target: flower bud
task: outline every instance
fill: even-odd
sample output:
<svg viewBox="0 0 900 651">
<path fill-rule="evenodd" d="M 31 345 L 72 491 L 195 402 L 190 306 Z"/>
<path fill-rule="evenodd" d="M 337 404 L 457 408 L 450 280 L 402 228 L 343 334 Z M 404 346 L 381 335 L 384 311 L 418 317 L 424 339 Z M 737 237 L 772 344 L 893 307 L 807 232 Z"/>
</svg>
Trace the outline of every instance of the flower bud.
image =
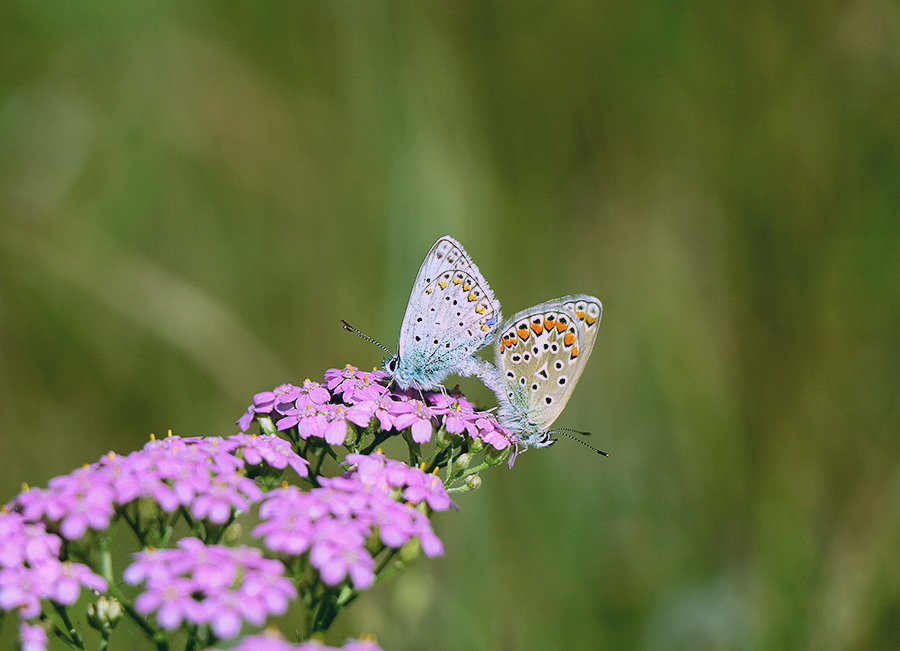
<svg viewBox="0 0 900 651">
<path fill-rule="evenodd" d="M 468 453 L 463 453 L 458 456 L 454 461 L 454 466 L 460 469 L 465 469 L 470 465 L 471 459 L 471 455 Z"/>
<path fill-rule="evenodd" d="M 484 449 L 485 445 L 481 438 L 473 438 L 469 444 L 469 449 L 471 453 L 477 453 Z"/>
<path fill-rule="evenodd" d="M 272 435 L 277 434 L 277 429 L 274 422 L 270 416 L 257 415 L 257 422 L 260 428 L 261 433 L 265 435 Z"/>
<path fill-rule="evenodd" d="M 226 545 L 233 545 L 239 540 L 242 534 L 242 527 L 240 523 L 236 521 L 227 526 L 222 535 L 221 542 Z"/>
<path fill-rule="evenodd" d="M 464 483 L 469 490 L 476 490 L 481 486 L 482 482 L 480 475 L 476 474 L 466 476 Z"/>
<path fill-rule="evenodd" d="M 418 537 L 414 537 L 404 544 L 400 549 L 398 553 L 398 557 L 401 562 L 405 564 L 415 560 L 422 555 L 421 543 Z"/>
<path fill-rule="evenodd" d="M 96 602 L 89 604 L 87 608 L 87 620 L 90 626 L 99 631 L 109 633 L 114 628 L 121 618 L 123 614 L 123 609 L 121 603 L 115 598 L 101 595 Z"/>
<path fill-rule="evenodd" d="M 353 448 L 357 443 L 359 439 L 359 433 L 357 428 L 354 424 L 349 421 L 345 421 L 347 429 L 347 431 L 344 442 L 344 445 L 349 448 Z"/>
<path fill-rule="evenodd" d="M 444 427 L 440 427 L 435 437 L 436 445 L 440 448 L 445 448 L 459 443 L 463 438 L 458 434 L 448 432 Z"/>
</svg>

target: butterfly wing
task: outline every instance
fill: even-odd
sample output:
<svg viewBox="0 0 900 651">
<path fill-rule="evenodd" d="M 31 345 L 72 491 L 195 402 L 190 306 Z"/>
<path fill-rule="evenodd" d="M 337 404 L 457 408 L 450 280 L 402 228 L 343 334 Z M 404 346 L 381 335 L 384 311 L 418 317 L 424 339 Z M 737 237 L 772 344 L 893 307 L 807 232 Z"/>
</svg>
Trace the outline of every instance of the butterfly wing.
<svg viewBox="0 0 900 651">
<path fill-rule="evenodd" d="M 504 324 L 496 343 L 496 361 L 505 384 L 506 398 L 513 412 L 512 421 L 521 428 L 544 431 L 555 421 L 568 401 L 590 355 L 596 336 L 603 307 L 597 298 L 586 295 L 570 295 L 540 304 L 516 314 Z"/>
<path fill-rule="evenodd" d="M 469 371 L 467 364 L 471 357 L 491 339 L 501 320 L 500 307 L 486 281 L 461 245 L 453 237 L 445 236 L 438 239 L 424 259 L 414 283 L 401 329 L 399 345 L 400 367 L 398 371 L 398 382 L 423 389 L 430 388 L 439 383 L 448 372 Z"/>
</svg>

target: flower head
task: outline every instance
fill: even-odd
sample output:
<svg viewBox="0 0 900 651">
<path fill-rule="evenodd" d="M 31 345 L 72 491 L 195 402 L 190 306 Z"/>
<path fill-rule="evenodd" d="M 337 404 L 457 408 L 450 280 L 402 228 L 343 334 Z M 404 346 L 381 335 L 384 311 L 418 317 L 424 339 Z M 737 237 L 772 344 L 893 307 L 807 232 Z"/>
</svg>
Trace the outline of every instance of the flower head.
<svg viewBox="0 0 900 651">
<path fill-rule="evenodd" d="M 144 584 L 144 589 L 135 600 L 135 609 L 142 615 L 155 614 L 160 626 L 167 630 L 175 629 L 185 622 L 197 625 L 208 625 L 219 638 L 231 638 L 239 633 L 243 620 L 260 627 L 268 616 L 285 613 L 290 599 L 297 596 L 291 581 L 284 577 L 282 563 L 263 557 L 259 549 L 244 546 L 233 548 L 216 545 L 207 545 L 195 537 L 180 540 L 178 548 L 149 550 L 136 553 L 132 564 L 125 570 L 124 579 L 131 584 Z"/>
<path fill-rule="evenodd" d="M 71 605 L 78 599 L 82 588 L 98 591 L 105 591 L 108 585 L 103 578 L 93 573 L 87 566 L 59 559 L 62 548 L 60 536 L 47 532 L 43 523 L 30 524 L 23 515 L 15 512 L 2 512 L 0 516 L 0 549 L 5 551 L 0 556 L 0 609 L 5 611 L 18 609 L 20 616 L 26 618 L 36 617 L 41 611 L 40 599 L 48 599 L 62 605 Z"/>
<path fill-rule="evenodd" d="M 448 509 L 451 503 L 438 477 L 375 453 L 371 455 L 349 454 L 346 462 L 353 468 L 340 477 L 319 479 L 321 486 L 305 492 L 289 485 L 266 494 L 260 509 L 261 523 L 253 531 L 253 535 L 261 537 L 269 550 L 292 556 L 309 553 L 310 564 L 317 569 L 323 582 L 329 585 L 336 585 L 347 579 L 357 589 L 367 588 L 374 579 L 375 561 L 365 542 L 376 534 L 386 547 L 400 548 L 411 539 L 419 537 L 426 555 L 442 554 L 440 542 L 434 534 L 429 519 L 414 508 L 414 504 L 426 502 L 436 510 Z"/>
</svg>

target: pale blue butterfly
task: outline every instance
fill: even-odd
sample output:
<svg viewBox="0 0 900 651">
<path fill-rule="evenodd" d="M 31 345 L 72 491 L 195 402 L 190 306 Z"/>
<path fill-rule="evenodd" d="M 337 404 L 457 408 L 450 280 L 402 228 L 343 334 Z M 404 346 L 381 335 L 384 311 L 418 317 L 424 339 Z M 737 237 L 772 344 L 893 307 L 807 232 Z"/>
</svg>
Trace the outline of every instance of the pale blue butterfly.
<svg viewBox="0 0 900 651">
<path fill-rule="evenodd" d="M 496 365 L 484 361 L 479 376 L 496 394 L 499 403 L 498 418 L 503 426 L 516 434 L 524 447 L 545 447 L 555 442 L 553 433 L 571 437 L 565 428 L 550 428 L 568 401 L 592 351 L 602 313 L 602 305 L 596 297 L 580 294 L 561 297 L 521 311 L 503 324 L 495 344 Z M 574 439 L 601 454 L 605 454 L 580 440 Z"/>
<path fill-rule="evenodd" d="M 502 318 L 499 304 L 488 284 L 460 243 L 448 235 L 437 240 L 426 256 L 415 279 L 401 328 L 398 353 L 384 362 L 384 369 L 401 389 L 413 388 L 421 391 L 439 387 L 448 374 L 468 376 L 480 373 L 482 362 L 473 358 L 476 352 L 490 342 Z M 344 322 L 345 328 L 390 351 Z"/>
</svg>

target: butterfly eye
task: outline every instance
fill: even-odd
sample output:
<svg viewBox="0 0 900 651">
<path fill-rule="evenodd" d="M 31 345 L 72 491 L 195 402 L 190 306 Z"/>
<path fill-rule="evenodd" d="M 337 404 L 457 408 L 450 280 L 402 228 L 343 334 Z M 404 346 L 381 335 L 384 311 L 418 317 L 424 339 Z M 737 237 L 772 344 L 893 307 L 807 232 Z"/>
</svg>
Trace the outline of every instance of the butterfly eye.
<svg viewBox="0 0 900 651">
<path fill-rule="evenodd" d="M 390 359 L 387 365 L 388 372 L 393 373 L 397 370 L 398 362 L 398 357 L 393 357 L 395 358 Z"/>
</svg>

